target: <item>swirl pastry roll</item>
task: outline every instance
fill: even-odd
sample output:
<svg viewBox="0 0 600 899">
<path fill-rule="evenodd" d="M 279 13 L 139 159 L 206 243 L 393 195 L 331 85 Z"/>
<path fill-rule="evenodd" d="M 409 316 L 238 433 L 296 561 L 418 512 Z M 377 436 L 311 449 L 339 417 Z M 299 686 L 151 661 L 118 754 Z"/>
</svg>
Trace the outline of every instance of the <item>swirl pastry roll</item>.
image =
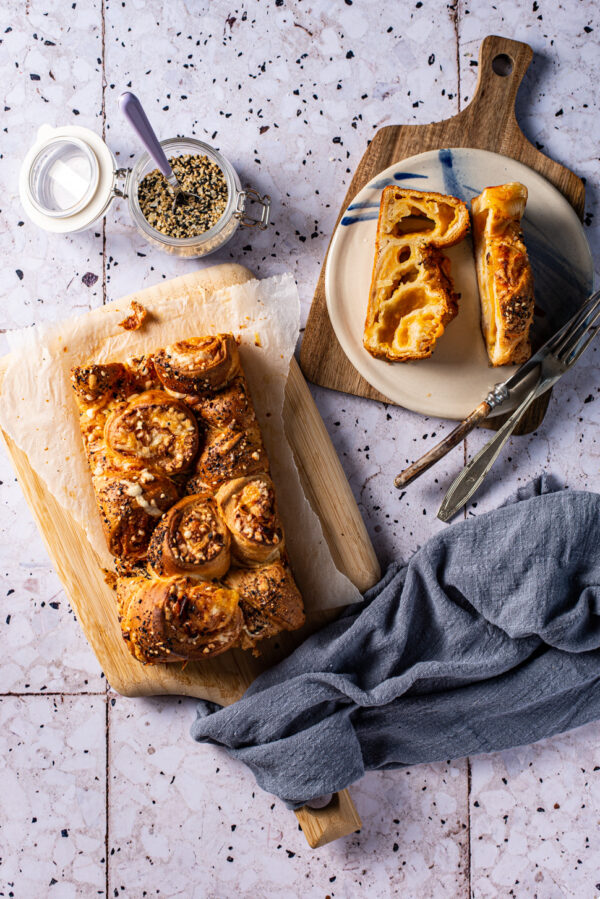
<svg viewBox="0 0 600 899">
<path fill-rule="evenodd" d="M 162 514 L 178 500 L 178 493 L 173 481 L 145 470 L 122 472 L 109 470 L 92 479 L 96 498 L 109 551 L 118 559 L 122 561 L 134 562 L 145 556 L 152 532 Z"/>
<path fill-rule="evenodd" d="M 283 630 L 295 630 L 304 624 L 305 618 L 301 596 L 288 567 L 279 561 L 258 569 L 231 568 L 225 579 L 225 583 L 239 593 L 244 622 L 240 639 L 240 644 L 243 649 L 253 648 L 259 640 L 273 636 Z"/>
<path fill-rule="evenodd" d="M 161 579 L 149 579 L 145 577 L 119 578 L 117 593 L 122 633 L 133 655 L 143 663 L 171 662 L 202 659 L 220 654 L 238 643 L 243 620 L 237 591 L 215 583 L 204 582 L 185 577 L 176 577 Z"/>
<path fill-rule="evenodd" d="M 77 398 L 86 403 L 94 403 L 105 398 L 118 396 L 120 392 L 128 383 L 130 379 L 128 371 L 122 363 L 109 363 L 107 364 L 93 364 L 74 368 L 72 372 L 72 382 Z"/>
<path fill-rule="evenodd" d="M 148 560 L 151 571 L 159 577 L 188 574 L 208 580 L 220 578 L 230 568 L 230 534 L 221 517 L 215 498 L 208 495 L 188 495 L 171 507 L 155 529 L 148 550 Z"/>
<path fill-rule="evenodd" d="M 208 391 L 218 390 L 227 385 L 240 372 L 240 362 L 237 344 L 232 334 L 218 334 L 218 335 L 195 338 L 177 342 L 158 351 L 154 356 L 154 367 L 161 382 L 167 389 L 183 396 L 200 395 Z"/>
<path fill-rule="evenodd" d="M 206 435 L 205 443 L 196 463 L 196 475 L 188 484 L 188 492 L 202 492 L 205 488 L 213 491 L 231 480 L 260 472 L 268 472 L 268 460 L 263 445 L 259 427 L 255 424 L 243 430 L 230 426 L 221 430 L 210 429 Z"/>
<path fill-rule="evenodd" d="M 256 417 L 245 379 L 239 375 L 226 387 L 218 391 L 198 398 L 193 401 L 193 407 L 196 414 L 210 429 L 217 430 L 232 427 L 242 430 L 256 424 Z"/>
<path fill-rule="evenodd" d="M 196 419 L 187 405 L 163 391 L 151 390 L 132 397 L 113 411 L 105 423 L 105 438 L 107 446 L 116 454 L 129 459 L 133 458 L 163 474 L 171 476 L 190 468 L 198 452 L 199 438 Z"/>
<path fill-rule="evenodd" d="M 222 486 L 216 493 L 216 498 L 226 524 L 232 535 L 232 553 L 241 565 L 250 567 L 264 565 L 274 561 L 281 556 L 284 548 L 284 534 L 278 512 L 274 486 L 269 476 L 264 473 L 248 477 L 236 479 Z"/>
</svg>

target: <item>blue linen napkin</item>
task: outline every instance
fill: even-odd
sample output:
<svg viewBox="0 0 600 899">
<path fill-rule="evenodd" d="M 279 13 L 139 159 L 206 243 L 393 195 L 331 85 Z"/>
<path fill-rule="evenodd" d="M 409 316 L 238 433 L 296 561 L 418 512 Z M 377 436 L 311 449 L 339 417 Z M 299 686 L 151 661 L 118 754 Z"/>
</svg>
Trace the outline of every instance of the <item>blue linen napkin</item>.
<svg viewBox="0 0 600 899">
<path fill-rule="evenodd" d="M 360 778 L 367 770 L 395 768 L 522 745 L 600 718 L 600 495 L 584 492 L 557 491 L 543 475 L 494 511 L 450 526 L 427 542 L 406 565 L 393 564 L 360 606 L 350 606 L 339 619 L 305 641 L 290 657 L 258 677 L 238 702 L 226 708 L 200 701 L 191 733 L 195 740 L 221 746 L 252 769 L 260 786 L 294 808 L 317 796 L 340 790 Z"/>
</svg>

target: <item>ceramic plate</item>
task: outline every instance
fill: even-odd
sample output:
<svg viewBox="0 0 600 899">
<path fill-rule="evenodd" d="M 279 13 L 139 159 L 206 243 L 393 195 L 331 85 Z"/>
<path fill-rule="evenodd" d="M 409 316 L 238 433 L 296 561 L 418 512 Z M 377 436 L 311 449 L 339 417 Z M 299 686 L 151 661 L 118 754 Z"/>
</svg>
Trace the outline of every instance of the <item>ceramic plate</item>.
<svg viewBox="0 0 600 899">
<path fill-rule="evenodd" d="M 523 223 L 524 235 L 534 273 L 536 308 L 532 337 L 534 350 L 572 315 L 593 289 L 593 263 L 581 222 L 566 198 L 543 177 L 523 164 L 498 154 L 475 149 L 445 149 L 410 157 L 386 169 L 361 190 L 345 212 L 334 235 L 328 257 L 325 285 L 328 309 L 333 328 L 346 355 L 362 376 L 376 389 L 396 403 L 419 413 L 453 419 L 462 419 L 474 409 L 496 383 L 504 380 L 515 370 L 515 366 L 490 367 L 479 323 L 479 300 L 471 238 L 446 251 L 451 261 L 455 289 L 461 296 L 458 316 L 449 324 L 430 358 L 410 363 L 392 363 L 372 357 L 361 344 L 373 263 L 378 211 L 382 189 L 391 184 L 454 195 L 468 202 L 485 187 L 517 180 L 528 187 L 529 196 Z"/>
</svg>

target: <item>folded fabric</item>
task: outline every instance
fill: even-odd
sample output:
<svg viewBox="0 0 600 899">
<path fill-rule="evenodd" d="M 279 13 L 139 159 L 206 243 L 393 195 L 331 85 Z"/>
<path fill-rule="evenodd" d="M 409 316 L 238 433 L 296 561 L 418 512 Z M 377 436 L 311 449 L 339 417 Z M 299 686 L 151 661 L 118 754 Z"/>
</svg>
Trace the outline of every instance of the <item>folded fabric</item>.
<svg viewBox="0 0 600 899">
<path fill-rule="evenodd" d="M 201 701 L 191 733 L 195 740 L 222 746 L 252 769 L 260 786 L 295 808 L 312 798 L 342 789 L 372 769 L 390 769 L 526 744 L 600 717 L 600 496 L 586 492 L 554 491 L 545 477 L 525 487 L 504 507 L 450 526 L 427 542 L 406 565 L 392 565 L 379 584 L 366 594 L 363 605 L 350 607 L 343 616 L 304 642 L 290 657 L 257 678 L 238 703 L 224 708 Z"/>
</svg>

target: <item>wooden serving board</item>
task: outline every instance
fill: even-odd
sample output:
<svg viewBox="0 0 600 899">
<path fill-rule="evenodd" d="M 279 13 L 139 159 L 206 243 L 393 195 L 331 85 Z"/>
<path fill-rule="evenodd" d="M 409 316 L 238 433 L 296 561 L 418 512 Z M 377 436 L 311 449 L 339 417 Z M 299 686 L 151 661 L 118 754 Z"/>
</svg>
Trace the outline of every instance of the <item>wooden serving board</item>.
<svg viewBox="0 0 600 899">
<path fill-rule="evenodd" d="M 426 125 L 403 125 L 387 126 L 378 130 L 361 160 L 342 204 L 336 225 L 356 194 L 377 174 L 388 167 L 410 156 L 434 149 L 464 147 L 487 150 L 511 157 L 527 165 L 545 177 L 567 198 L 579 216 L 583 217 L 585 191 L 583 183 L 573 172 L 542 154 L 525 138 L 518 125 L 515 114 L 515 100 L 518 88 L 533 56 L 533 51 L 529 45 L 498 36 L 487 36 L 481 44 L 479 56 L 479 77 L 474 97 L 466 108 L 450 119 Z M 334 333 L 327 310 L 325 292 L 325 266 L 323 264 L 305 330 L 300 355 L 301 368 L 310 381 L 335 390 L 389 403 L 389 399 L 377 391 L 358 373 L 343 351 Z M 534 403 L 514 433 L 525 434 L 535 430 L 542 422 L 551 395 L 549 391 Z M 498 429 L 507 416 L 499 416 L 487 421 L 484 426 Z"/>
<path fill-rule="evenodd" d="M 259 673 L 293 650 L 309 634 L 335 615 L 331 612 L 311 613 L 304 628 L 291 634 L 283 634 L 272 642 L 259 658 L 240 650 L 229 651 L 213 659 L 190 663 L 186 666 L 161 664 L 145 667 L 133 658 L 121 637 L 114 591 L 106 584 L 100 563 L 83 530 L 47 489 L 30 464 L 27 455 L 1 430 L 20 484 L 53 564 L 59 575 L 70 602 L 112 688 L 126 696 L 173 694 L 205 698 L 224 705 L 237 701 Z M 337 567 L 363 592 L 379 580 L 380 568 L 366 529 L 341 465 L 297 363 L 292 359 L 285 397 L 284 422 L 306 495 L 321 521 L 325 537 Z M 345 790 L 335 796 L 328 808 L 315 811 L 306 808 L 297 813 L 311 844 L 318 845 L 357 829 L 361 823 Z M 241 266 L 230 265 L 210 268 L 183 276 L 178 281 L 179 291 L 183 283 L 198 295 L 198 288 L 209 284 L 221 287 L 251 278 L 252 274 Z M 122 301 L 124 308 L 132 298 L 143 304 L 152 300 L 155 291 L 165 292 L 165 282 L 158 286 L 140 291 Z M 7 357 L 0 361 L 0 379 L 7 364 Z"/>
</svg>

